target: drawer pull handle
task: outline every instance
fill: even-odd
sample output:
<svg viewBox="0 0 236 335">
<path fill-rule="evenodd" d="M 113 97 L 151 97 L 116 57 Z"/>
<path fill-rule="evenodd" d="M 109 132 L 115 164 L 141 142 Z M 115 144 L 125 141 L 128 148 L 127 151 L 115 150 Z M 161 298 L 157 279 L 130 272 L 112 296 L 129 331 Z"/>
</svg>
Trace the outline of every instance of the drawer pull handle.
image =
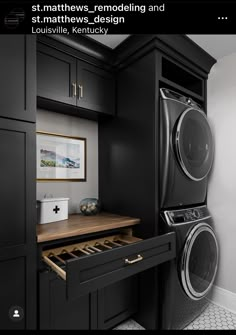
<svg viewBox="0 0 236 335">
<path fill-rule="evenodd" d="M 138 254 L 136 259 L 130 260 L 127 258 L 125 260 L 125 264 L 126 264 L 130 265 L 138 262 L 143 260 L 143 256 L 142 256 L 139 254 Z"/>
</svg>

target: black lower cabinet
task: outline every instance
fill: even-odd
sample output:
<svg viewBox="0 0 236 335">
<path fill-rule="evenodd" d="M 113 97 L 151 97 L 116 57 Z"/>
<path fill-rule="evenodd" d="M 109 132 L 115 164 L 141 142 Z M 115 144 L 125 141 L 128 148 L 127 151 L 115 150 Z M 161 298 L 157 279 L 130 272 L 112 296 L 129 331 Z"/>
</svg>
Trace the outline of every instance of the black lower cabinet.
<svg viewBox="0 0 236 335">
<path fill-rule="evenodd" d="M 104 288 L 98 291 L 98 329 L 109 329 L 115 326 L 123 321 L 135 313 L 138 309 L 138 276 L 133 276 L 115 283 Z"/>
<path fill-rule="evenodd" d="M 25 327 L 25 318 L 23 314 L 25 310 L 25 257 L 21 257 L 17 258 L 3 261 L 0 262 L 1 273 L 0 280 L 0 300 L 1 298 L 0 307 L 0 328 L 3 329 L 13 329 L 11 330 L 24 329 Z"/>
<path fill-rule="evenodd" d="M 64 281 L 51 272 L 42 272 L 39 276 L 39 329 L 66 329 L 71 330 L 76 329 L 87 330 L 91 329 L 90 311 L 92 302 L 92 295 L 88 294 L 72 301 L 67 300 L 66 293 L 66 285 Z"/>
<path fill-rule="evenodd" d="M 53 330 L 58 329 L 79 330 L 110 329 L 114 327 L 119 323 L 123 321 L 135 313 L 138 307 L 138 279 L 136 275 L 108 286 L 95 292 L 85 295 L 73 300 L 68 300 L 66 296 L 66 285 L 64 281 L 52 272 L 45 271 L 39 274 L 39 329 L 42 330 L 48 329 Z"/>
<path fill-rule="evenodd" d="M 94 235 L 88 240 L 75 244 L 65 244 L 63 240 L 61 245 L 53 248 L 51 244 L 39 246 L 39 252 L 42 256 L 42 261 L 40 261 L 41 271 L 39 275 L 39 299 L 40 303 L 39 314 L 39 329 L 111 329 L 131 316 L 136 317 L 138 321 L 148 329 L 157 329 L 157 322 L 150 323 L 149 313 L 153 320 L 157 319 L 157 277 L 154 272 L 149 272 L 160 264 L 175 258 L 175 234 L 171 233 L 143 240 L 132 235 L 130 231 L 122 234 L 119 233 L 94 240 Z M 91 248 L 95 248 L 97 252 L 86 255 L 76 252 L 89 245 Z M 97 248 L 109 245 L 109 250 L 106 248 L 98 252 Z"/>
</svg>

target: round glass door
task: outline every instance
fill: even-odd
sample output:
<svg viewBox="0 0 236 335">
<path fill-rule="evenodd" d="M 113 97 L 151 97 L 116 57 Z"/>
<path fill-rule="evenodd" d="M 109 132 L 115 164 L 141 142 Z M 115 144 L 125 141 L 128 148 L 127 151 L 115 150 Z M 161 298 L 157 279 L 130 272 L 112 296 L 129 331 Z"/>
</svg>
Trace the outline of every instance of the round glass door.
<svg viewBox="0 0 236 335">
<path fill-rule="evenodd" d="M 191 108 L 189 108 L 182 114 L 178 121 L 175 137 L 175 143 L 178 160 L 183 171 L 191 180 L 198 181 L 204 179 L 208 174 L 210 170 L 212 165 L 214 152 L 213 147 L 213 139 L 212 135 L 206 116 L 202 111 Z"/>
<path fill-rule="evenodd" d="M 187 238 L 181 260 L 181 277 L 182 285 L 186 293 L 190 298 L 194 300 L 198 300 L 205 296 L 209 291 L 214 281 L 217 270 L 218 264 L 218 246 L 215 234 L 211 227 L 205 223 L 199 223 L 192 229 Z"/>
</svg>

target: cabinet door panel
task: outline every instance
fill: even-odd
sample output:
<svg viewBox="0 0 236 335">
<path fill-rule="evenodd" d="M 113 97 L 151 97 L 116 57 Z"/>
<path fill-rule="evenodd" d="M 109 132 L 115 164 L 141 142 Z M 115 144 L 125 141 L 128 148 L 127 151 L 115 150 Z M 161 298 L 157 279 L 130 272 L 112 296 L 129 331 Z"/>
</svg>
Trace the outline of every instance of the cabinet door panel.
<svg viewBox="0 0 236 335">
<path fill-rule="evenodd" d="M 35 36 L 15 35 L 1 35 L 0 38 L 1 45 L 0 62 L 1 83 L 0 86 L 1 97 L 0 102 L 0 116 L 10 118 L 35 122 L 36 100 L 36 45 Z"/>
<path fill-rule="evenodd" d="M 114 79 L 110 73 L 85 62 L 79 61 L 77 63 L 77 74 L 78 94 L 77 104 L 79 107 L 89 109 L 98 112 L 109 114 L 114 114 Z"/>
<path fill-rule="evenodd" d="M 0 195 L 1 193 L 0 211 L 2 220 L 2 224 L 0 226 L 0 246 L 24 244 L 25 240 L 25 165 L 25 139 L 26 133 L 12 130 L 0 129 L 0 153 L 1 159 L 4 164 L 2 163 L 0 179 L 1 186 Z"/>
<path fill-rule="evenodd" d="M 35 224 L 31 221 L 35 219 L 35 186 L 35 153 L 35 125 L 23 122 L 0 119 L 0 154 L 1 160 L 0 187 L 0 211 L 1 215 L 0 236 L 0 247 L 6 247 L 20 245 L 35 242 Z"/>
<path fill-rule="evenodd" d="M 19 319 L 17 318 L 11 319 L 9 314 L 14 315 L 14 306 L 18 306 L 22 308 L 25 314 L 25 268 L 25 264 L 24 257 L 14 259 L 0 262 L 1 273 L 0 280 L 0 301 L 1 299 L 0 308 L 0 329 L 25 329 L 25 316 L 22 318 L 21 312 L 19 309 Z M 13 311 L 9 311 L 12 309 Z"/>
<path fill-rule="evenodd" d="M 68 104 L 76 105 L 76 97 L 73 97 L 73 89 L 72 85 L 74 82 L 74 89 L 76 89 L 76 62 L 75 58 L 69 56 L 59 51 L 53 49 L 44 45 L 38 44 L 37 61 L 37 95 L 41 97 L 49 99 Z"/>
<path fill-rule="evenodd" d="M 133 314 L 138 310 L 138 280 L 137 276 L 133 276 L 121 281 L 119 281 L 113 284 L 108 286 L 103 289 L 98 291 L 98 329 L 108 329 L 113 327 L 120 323 L 129 317 Z"/>
<path fill-rule="evenodd" d="M 40 322 L 40 329 L 66 329 L 70 330 L 75 329 L 80 330 L 78 329 L 89 330 L 90 328 L 90 295 L 81 296 L 80 298 L 69 302 L 66 297 L 66 287 L 65 282 L 57 277 L 51 273 L 44 272 L 40 274 L 40 308 L 39 312 Z"/>
</svg>

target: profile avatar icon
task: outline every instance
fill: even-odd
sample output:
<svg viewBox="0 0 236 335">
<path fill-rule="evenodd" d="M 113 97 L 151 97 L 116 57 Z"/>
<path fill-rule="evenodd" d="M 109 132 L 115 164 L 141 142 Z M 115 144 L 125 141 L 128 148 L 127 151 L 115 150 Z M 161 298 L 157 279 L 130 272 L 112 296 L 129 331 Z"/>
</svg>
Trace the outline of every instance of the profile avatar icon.
<svg viewBox="0 0 236 335">
<path fill-rule="evenodd" d="M 4 21 L 5 26 L 9 29 L 16 29 L 20 24 L 22 22 L 25 20 L 25 11 L 21 8 L 15 8 L 12 10 L 5 16 Z"/>
<path fill-rule="evenodd" d="M 24 310 L 21 306 L 15 305 L 14 305 L 10 307 L 9 312 L 9 317 L 11 321 L 16 322 L 20 322 L 24 317 Z"/>
<path fill-rule="evenodd" d="M 19 312 L 17 309 L 15 310 L 14 311 L 13 317 L 15 318 L 19 318 L 20 317 Z"/>
</svg>

